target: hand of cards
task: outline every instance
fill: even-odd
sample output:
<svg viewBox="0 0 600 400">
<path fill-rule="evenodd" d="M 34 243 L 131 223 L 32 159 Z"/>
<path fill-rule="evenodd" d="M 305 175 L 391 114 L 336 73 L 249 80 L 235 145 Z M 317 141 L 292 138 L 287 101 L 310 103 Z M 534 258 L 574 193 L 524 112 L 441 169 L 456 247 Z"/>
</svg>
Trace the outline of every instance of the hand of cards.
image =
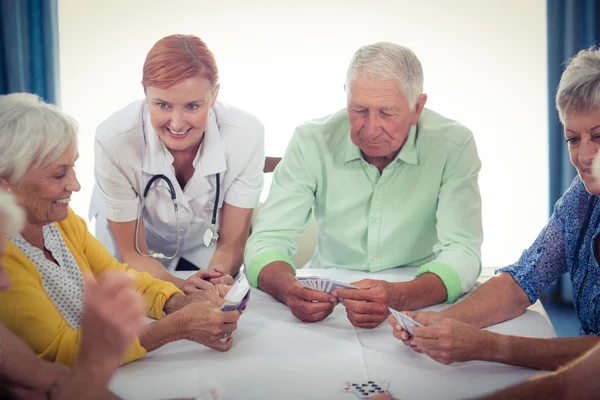
<svg viewBox="0 0 600 400">
<path fill-rule="evenodd" d="M 323 292 L 330 293 L 334 290 L 339 288 L 348 289 L 359 289 L 358 287 L 338 281 L 311 276 L 312 277 L 302 277 L 296 278 L 300 283 L 307 288 Z"/>
<path fill-rule="evenodd" d="M 414 337 L 414 336 L 411 329 L 416 326 L 422 326 L 421 324 L 415 321 L 411 318 L 405 314 L 399 312 L 391 308 L 388 309 L 391 313 L 396 319 L 398 321 L 405 331 L 407 331 L 410 337 Z"/>
<path fill-rule="evenodd" d="M 246 277 L 243 273 L 240 273 L 238 277 L 224 298 L 225 302 L 221 307 L 221 311 L 231 311 L 236 309 L 242 313 L 246 309 L 246 305 L 249 299 L 250 293 L 250 285 Z"/>
</svg>

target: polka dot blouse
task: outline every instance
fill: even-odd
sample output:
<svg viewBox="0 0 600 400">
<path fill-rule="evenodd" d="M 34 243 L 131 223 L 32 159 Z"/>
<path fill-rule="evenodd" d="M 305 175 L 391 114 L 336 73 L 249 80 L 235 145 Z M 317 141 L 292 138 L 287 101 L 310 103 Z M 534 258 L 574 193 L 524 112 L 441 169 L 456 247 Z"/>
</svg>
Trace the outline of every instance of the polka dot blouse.
<svg viewBox="0 0 600 400">
<path fill-rule="evenodd" d="M 56 306 L 59 311 L 72 327 L 73 329 L 77 329 L 83 309 L 83 277 L 80 269 L 73 256 L 67 247 L 57 227 L 53 224 L 47 224 L 43 229 L 44 246 L 52 255 L 58 265 L 45 257 L 43 251 L 27 242 L 21 235 L 16 236 L 10 239 L 26 256 L 36 267 L 40 275 L 44 288 Z"/>
</svg>

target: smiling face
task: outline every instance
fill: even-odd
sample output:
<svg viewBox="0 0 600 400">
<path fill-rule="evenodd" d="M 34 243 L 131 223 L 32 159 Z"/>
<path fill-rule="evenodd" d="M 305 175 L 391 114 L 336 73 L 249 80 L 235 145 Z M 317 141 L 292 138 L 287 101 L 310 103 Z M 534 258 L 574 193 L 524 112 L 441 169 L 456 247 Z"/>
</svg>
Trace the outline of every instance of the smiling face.
<svg viewBox="0 0 600 400">
<path fill-rule="evenodd" d="M 592 170 L 593 161 L 597 155 L 600 148 L 600 112 L 595 111 L 589 112 L 567 113 L 564 118 L 564 131 L 569 152 L 570 160 L 575 167 L 588 192 L 595 195 L 600 195 L 600 178 L 595 177 Z"/>
<path fill-rule="evenodd" d="M 166 89 L 151 87 L 146 87 L 146 98 L 149 108 L 151 123 L 163 143 L 171 152 L 184 151 L 197 151 L 205 131 L 210 110 L 215 105 L 219 87 L 218 83 L 214 88 L 209 81 L 200 75 L 196 75 Z"/>
<path fill-rule="evenodd" d="M 18 204 L 26 211 L 27 220 L 29 224 L 42 225 L 67 219 L 69 203 L 72 193 L 80 190 L 80 186 L 75 173 L 74 164 L 78 156 L 71 145 L 57 160 L 42 167 L 32 167 L 25 175 L 17 187 L 11 187 Z"/>
<path fill-rule="evenodd" d="M 352 142 L 361 150 L 366 161 L 371 163 L 372 159 L 382 158 L 389 162 L 396 156 L 408 137 L 411 126 L 416 124 L 426 101 L 426 95 L 420 95 L 415 108 L 411 111 L 408 103 L 398 84 L 390 80 L 374 80 L 358 76 L 351 84 L 348 100 L 348 113 L 350 124 L 350 133 Z"/>
</svg>

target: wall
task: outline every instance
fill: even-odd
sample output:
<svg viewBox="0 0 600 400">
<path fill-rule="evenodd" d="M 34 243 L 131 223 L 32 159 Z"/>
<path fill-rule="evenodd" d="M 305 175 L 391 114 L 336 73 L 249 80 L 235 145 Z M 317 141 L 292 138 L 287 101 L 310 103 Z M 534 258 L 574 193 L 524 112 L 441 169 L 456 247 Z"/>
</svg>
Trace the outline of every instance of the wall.
<svg viewBox="0 0 600 400">
<path fill-rule="evenodd" d="M 281 155 L 296 125 L 306 120 L 329 114 L 345 105 L 343 86 L 346 66 L 355 50 L 361 45 L 377 41 L 397 42 L 412 48 L 422 61 L 429 107 L 464 124 L 474 132 L 483 164 L 480 181 L 484 207 L 484 264 L 496 266 L 513 262 L 533 240 L 547 219 L 547 208 L 546 13 L 544 0 L 409 0 L 306 0 L 294 3 L 278 0 L 172 0 L 168 2 L 153 0 L 59 0 L 60 61 L 63 109 L 80 121 L 80 160 L 77 167 L 83 190 L 73 198 L 72 206 L 79 214 L 86 215 L 93 182 L 93 139 L 96 126 L 110 114 L 143 95 L 140 83 L 142 65 L 147 52 L 156 40 L 171 33 L 193 33 L 204 39 L 215 54 L 221 73 L 220 99 L 246 109 L 258 115 L 266 126 L 268 155 Z"/>
</svg>

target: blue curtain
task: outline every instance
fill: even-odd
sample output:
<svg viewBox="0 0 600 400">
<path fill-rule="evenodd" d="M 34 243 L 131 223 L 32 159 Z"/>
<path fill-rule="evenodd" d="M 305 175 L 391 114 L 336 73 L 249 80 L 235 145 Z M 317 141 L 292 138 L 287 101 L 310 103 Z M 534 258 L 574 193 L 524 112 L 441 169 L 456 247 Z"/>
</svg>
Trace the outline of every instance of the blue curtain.
<svg viewBox="0 0 600 400">
<path fill-rule="evenodd" d="M 576 171 L 569 161 L 568 153 L 563 134 L 563 128 L 559 120 L 555 105 L 556 90 L 565 67 L 565 61 L 577 54 L 579 50 L 589 47 L 597 43 L 600 38 L 600 0 L 547 0 L 547 28 L 548 50 L 548 106 L 549 128 L 549 194 L 550 214 L 553 210 L 554 204 L 562 195 L 576 175 Z M 570 278 L 566 276 L 561 279 L 559 286 L 561 298 L 566 301 L 572 301 L 572 296 Z"/>
<path fill-rule="evenodd" d="M 36 93 L 46 101 L 59 104 L 58 31 L 57 0 L 0 0 L 0 95 L 15 92 L 27 92 Z"/>
</svg>

